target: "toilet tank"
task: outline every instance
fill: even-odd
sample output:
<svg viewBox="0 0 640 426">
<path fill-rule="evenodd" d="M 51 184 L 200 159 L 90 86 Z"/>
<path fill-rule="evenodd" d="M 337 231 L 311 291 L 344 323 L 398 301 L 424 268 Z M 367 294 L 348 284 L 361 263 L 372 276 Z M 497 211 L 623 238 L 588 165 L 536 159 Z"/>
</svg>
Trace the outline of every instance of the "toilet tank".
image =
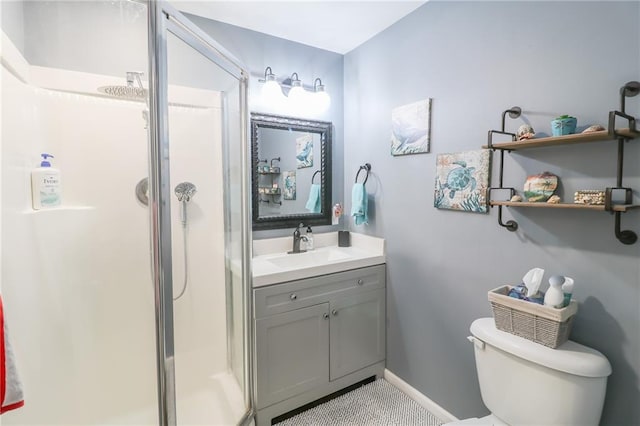
<svg viewBox="0 0 640 426">
<path fill-rule="evenodd" d="M 598 426 L 604 402 L 607 378 L 611 373 L 611 367 L 606 357 L 594 349 L 569 341 L 555 349 L 550 348 L 496 329 L 493 318 L 482 318 L 472 322 L 471 329 L 473 336 L 468 339 L 473 342 L 479 383 L 483 402 L 494 415 L 509 425 L 554 425 Z"/>
</svg>

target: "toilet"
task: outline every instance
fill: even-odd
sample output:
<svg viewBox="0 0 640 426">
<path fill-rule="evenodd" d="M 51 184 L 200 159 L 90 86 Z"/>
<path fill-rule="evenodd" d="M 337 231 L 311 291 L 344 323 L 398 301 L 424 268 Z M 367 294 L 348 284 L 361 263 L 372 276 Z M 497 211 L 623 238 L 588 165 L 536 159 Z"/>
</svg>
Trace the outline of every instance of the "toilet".
<svg viewBox="0 0 640 426">
<path fill-rule="evenodd" d="M 472 335 L 467 338 L 473 343 L 479 383 L 483 402 L 491 412 L 490 416 L 469 419 L 448 423 L 444 426 L 465 425 L 558 425 L 595 426 L 599 424 L 605 396 L 607 379 L 612 371 L 610 363 L 604 355 L 595 350 L 569 340 L 554 350 L 517 336 L 498 330 L 492 317 L 474 320 L 470 328 Z"/>
</svg>

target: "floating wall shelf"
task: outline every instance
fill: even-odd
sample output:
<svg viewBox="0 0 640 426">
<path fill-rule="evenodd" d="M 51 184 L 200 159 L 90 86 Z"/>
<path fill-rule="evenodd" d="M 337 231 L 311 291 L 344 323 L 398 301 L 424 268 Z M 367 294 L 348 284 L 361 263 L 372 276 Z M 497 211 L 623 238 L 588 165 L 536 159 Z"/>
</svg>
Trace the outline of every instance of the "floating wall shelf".
<svg viewBox="0 0 640 426">
<path fill-rule="evenodd" d="M 606 205 L 593 205 L 572 203 L 574 204 L 564 203 L 554 204 L 542 202 L 522 202 L 500 201 L 491 201 L 489 206 L 503 206 L 512 207 L 535 208 L 572 209 L 602 211 L 606 211 Z M 613 204 L 611 207 L 611 211 L 618 212 L 625 212 L 631 209 L 640 208 L 640 205 L 626 204 Z"/>
<path fill-rule="evenodd" d="M 537 138 L 520 141 L 516 141 L 516 135 L 505 131 L 505 121 L 507 113 L 512 119 L 521 116 L 521 107 L 512 107 L 502 113 L 502 130 L 489 130 L 488 135 L 488 144 L 482 147 L 500 152 L 499 181 L 499 186 L 489 188 L 487 199 L 488 205 L 498 208 L 498 224 L 510 231 L 518 230 L 518 224 L 512 219 L 503 224 L 502 217 L 502 207 L 531 208 L 571 209 L 599 211 L 608 211 L 615 215 L 615 236 L 621 243 L 629 245 L 634 244 L 637 240 L 637 234 L 630 230 L 621 230 L 620 217 L 623 212 L 640 207 L 632 203 L 632 189 L 622 186 L 622 172 L 624 160 L 624 144 L 632 140 L 640 137 L 640 132 L 636 127 L 636 118 L 625 113 L 625 98 L 635 96 L 640 93 L 640 82 L 633 81 L 628 83 L 620 89 L 620 111 L 610 111 L 609 116 L 608 130 L 586 133 L 575 134 L 553 137 Z M 516 194 L 515 188 L 503 186 L 504 164 L 504 153 L 518 150 L 579 144 L 603 141 L 617 141 L 618 154 L 616 186 L 605 188 L 605 205 L 570 204 L 566 203 L 554 204 L 541 202 L 535 203 L 491 200 L 492 191 L 499 190 L 508 190 L 511 197 Z M 510 136 L 512 140 L 508 142 L 492 143 L 494 134 Z M 624 203 L 613 203 L 613 194 L 617 191 L 624 191 Z M 616 120 L 618 116 L 628 121 L 628 128 L 616 129 Z"/>
<path fill-rule="evenodd" d="M 515 141 L 495 143 L 490 147 L 489 145 L 484 145 L 483 148 L 489 148 L 497 150 L 501 150 L 514 151 L 526 149 L 566 145 L 579 144 L 591 142 L 614 141 L 619 137 L 627 139 L 634 139 L 639 135 L 634 133 L 629 129 L 615 130 L 616 134 L 611 134 L 606 130 L 583 134 L 574 134 L 562 136 L 539 138 L 520 141 Z"/>
</svg>

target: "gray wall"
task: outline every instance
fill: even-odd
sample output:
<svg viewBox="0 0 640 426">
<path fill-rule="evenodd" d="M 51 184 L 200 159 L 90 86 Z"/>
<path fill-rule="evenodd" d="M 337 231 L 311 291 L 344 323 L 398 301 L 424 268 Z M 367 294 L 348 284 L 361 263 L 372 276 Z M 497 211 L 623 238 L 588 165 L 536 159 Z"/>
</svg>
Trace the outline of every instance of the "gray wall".
<svg viewBox="0 0 640 426">
<path fill-rule="evenodd" d="M 343 172 L 344 168 L 343 157 L 343 124 L 344 120 L 343 99 L 343 55 L 319 49 L 249 30 L 192 15 L 188 15 L 195 23 L 244 63 L 251 73 L 250 96 L 261 89 L 261 84 L 256 81 L 263 76 L 266 67 L 270 66 L 275 74 L 282 76 L 297 72 L 302 80 L 308 84 L 313 77 L 321 77 L 331 97 L 331 107 L 322 115 L 307 118 L 333 122 L 332 164 L 333 168 L 332 179 L 332 204 L 346 202 L 343 193 L 344 183 Z M 255 239 L 289 235 L 293 232 L 292 228 L 266 231 L 257 231 L 252 234 Z M 342 229 L 343 225 L 318 227 L 313 232 L 326 232 L 338 229 Z M 274 111 L 254 111 L 271 114 Z"/>
<path fill-rule="evenodd" d="M 459 418 L 487 414 L 481 402 L 471 345 L 466 340 L 472 320 L 491 315 L 486 291 L 501 285 L 518 283 L 529 268 L 546 268 L 545 282 L 551 274 L 565 274 L 576 279 L 575 297 L 581 303 L 571 339 L 602 351 L 613 364 L 602 424 L 640 425 L 639 405 L 640 345 L 640 243 L 626 247 L 613 237 L 613 216 L 603 212 L 539 209 L 509 209 L 504 220 L 514 218 L 521 228 L 513 234 L 497 226 L 497 208 L 485 215 L 434 209 L 433 204 L 436 154 L 478 149 L 486 142 L 487 130 L 500 128 L 501 112 L 515 104 L 524 108 L 523 118 L 506 122 L 511 132 L 527 121 L 540 133 L 550 133 L 549 121 L 559 114 L 573 114 L 583 127 L 593 123 L 606 124 L 608 111 L 619 107 L 619 87 L 629 80 L 640 80 L 639 2 L 430 2 L 345 56 L 345 146 L 345 194 L 359 165 L 369 161 L 374 166 L 367 187 L 370 194 L 370 225 L 351 229 L 386 238 L 388 269 L 388 368 Z M 545 148 L 506 155 L 505 184 L 521 188 L 527 175 L 549 170 L 561 177 L 563 198 L 570 199 L 574 190 L 615 186 L 616 144 L 604 142 L 553 149 Z M 431 154 L 398 157 L 389 155 L 391 108 L 429 97 L 433 98 Z M 633 187 L 635 202 L 640 203 L 640 143 L 627 143 L 624 184 Z M 623 214 L 622 225 L 640 234 L 640 210 Z M 640 97 L 628 99 L 628 110 L 637 117 L 640 110 Z M 497 186 L 498 153 L 494 155 L 492 183 Z"/>
</svg>

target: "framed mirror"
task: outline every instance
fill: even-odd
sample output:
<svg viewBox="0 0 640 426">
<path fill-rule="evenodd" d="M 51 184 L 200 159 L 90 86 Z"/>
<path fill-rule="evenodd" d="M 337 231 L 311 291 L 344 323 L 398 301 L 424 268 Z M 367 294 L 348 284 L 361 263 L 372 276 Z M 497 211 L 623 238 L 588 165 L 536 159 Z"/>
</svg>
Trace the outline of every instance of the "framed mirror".
<svg viewBox="0 0 640 426">
<path fill-rule="evenodd" d="M 256 113 L 251 113 L 253 229 L 260 230 L 282 228 L 294 228 L 301 222 L 307 225 L 331 225 L 331 160 L 332 122 L 326 122 L 300 119 L 289 117 Z"/>
</svg>

